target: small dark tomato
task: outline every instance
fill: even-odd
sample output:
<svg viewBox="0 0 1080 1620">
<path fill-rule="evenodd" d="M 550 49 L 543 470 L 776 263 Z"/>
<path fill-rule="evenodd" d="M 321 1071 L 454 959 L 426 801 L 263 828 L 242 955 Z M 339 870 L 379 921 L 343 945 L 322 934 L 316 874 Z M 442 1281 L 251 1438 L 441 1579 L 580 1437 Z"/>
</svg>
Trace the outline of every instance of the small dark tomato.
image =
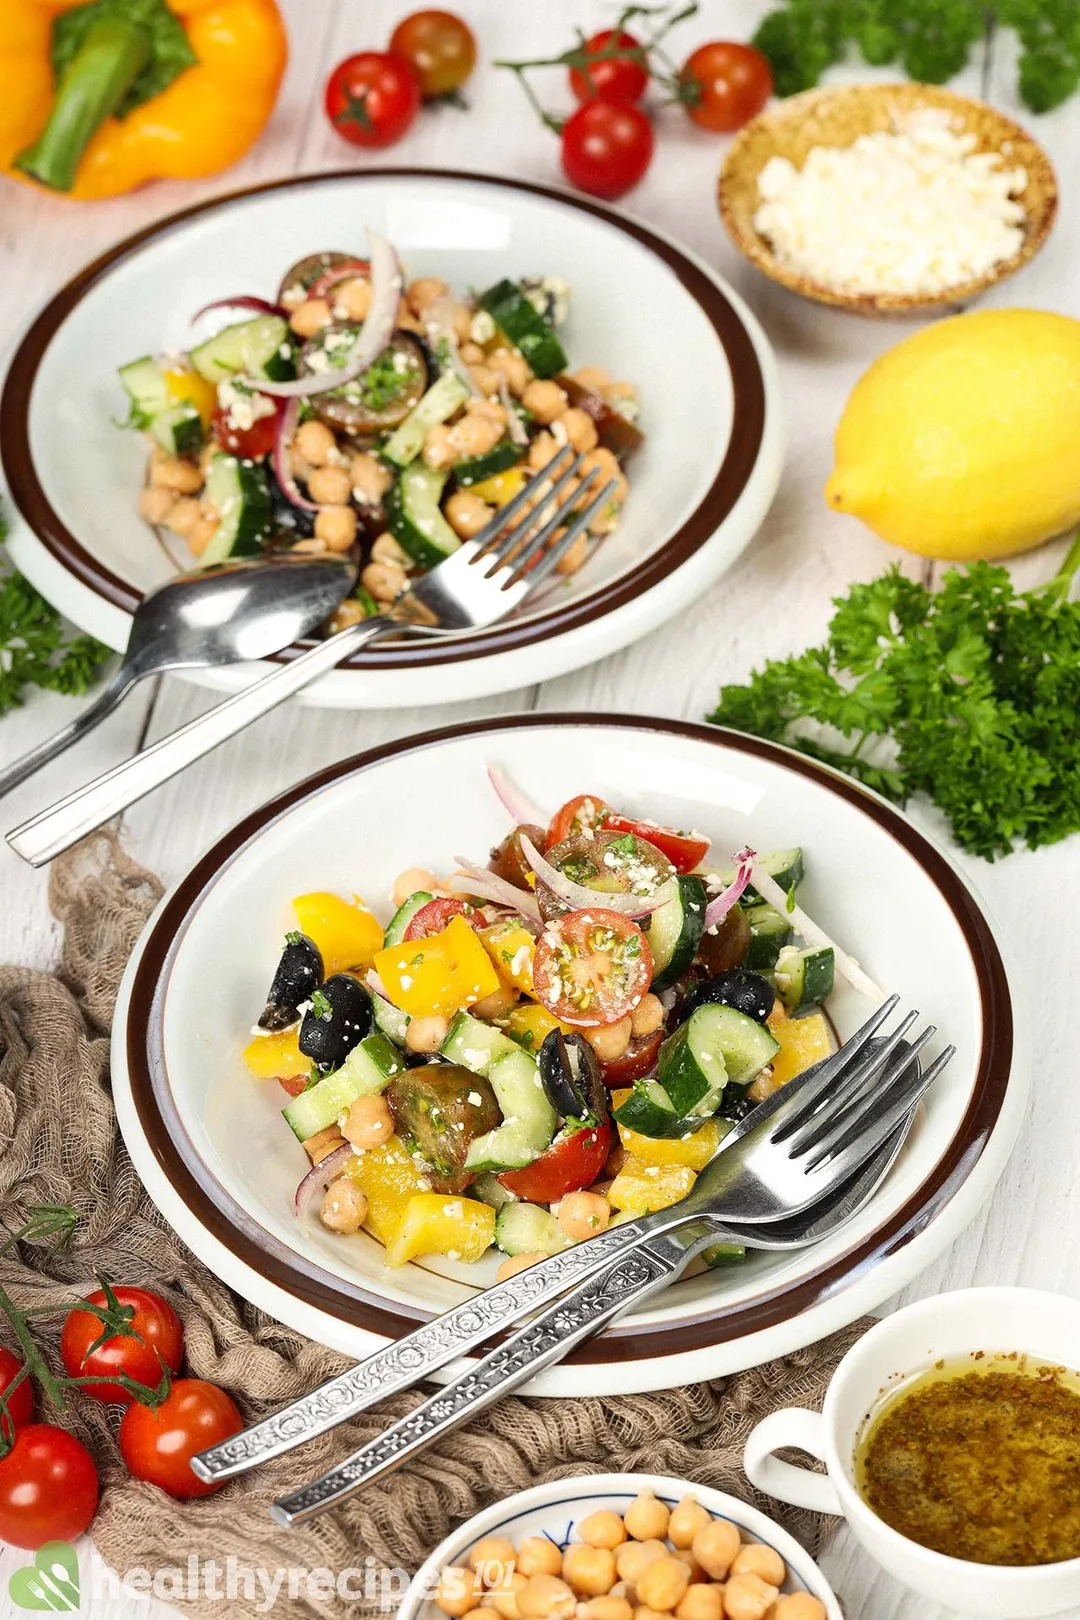
<svg viewBox="0 0 1080 1620">
<path fill-rule="evenodd" d="M 590 1045 L 578 1034 L 567 1035 L 556 1028 L 545 1037 L 537 1057 L 545 1095 L 561 1118 L 601 1122 L 609 1117 L 609 1100 L 598 1060 Z"/>
<path fill-rule="evenodd" d="M 388 53 L 366 51 L 352 55 L 339 63 L 327 80 L 324 97 L 326 114 L 332 126 L 341 137 L 352 144 L 368 148 L 386 147 L 402 137 L 414 121 L 422 101 L 421 76 L 408 58 Z"/>
<path fill-rule="evenodd" d="M 515 827 L 499 845 L 490 852 L 489 869 L 501 878 L 519 888 L 532 890 L 532 869 L 521 847 L 522 836 L 527 837 L 537 851 L 543 852 L 546 840 L 545 830 L 538 826 L 526 824 Z"/>
<path fill-rule="evenodd" d="M 268 993 L 265 1009 L 258 1021 L 259 1027 L 271 1031 L 280 1031 L 297 1021 L 299 1004 L 310 999 L 323 981 L 324 965 L 320 950 L 309 937 L 298 931 L 287 933 L 284 948 Z"/>
<path fill-rule="evenodd" d="M 776 996 L 773 987 L 763 976 L 748 969 L 734 968 L 698 981 L 689 992 L 680 1010 L 683 1017 L 687 1017 L 698 1007 L 707 1003 L 727 1005 L 764 1025 L 773 1007 Z"/>
<path fill-rule="evenodd" d="M 599 394 L 587 388 L 569 374 L 559 374 L 555 380 L 567 395 L 570 405 L 582 410 L 592 419 L 596 427 L 600 445 L 610 450 L 622 461 L 644 444 L 645 436 L 638 427 L 616 410 Z"/>
<path fill-rule="evenodd" d="M 462 1192 L 473 1178 L 464 1165 L 472 1142 L 497 1126 L 502 1116 L 492 1088 L 486 1080 L 457 1065 L 429 1063 L 394 1077 L 385 1095 L 399 1134 L 430 1168 L 428 1174 L 435 1192 L 452 1193 Z"/>
<path fill-rule="evenodd" d="M 651 1034 L 634 1037 L 622 1056 L 609 1062 L 600 1062 L 600 1069 L 605 1085 L 612 1090 L 632 1085 L 634 1081 L 647 1075 L 655 1068 L 665 1031 L 661 1028 Z"/>
<path fill-rule="evenodd" d="M 277 303 L 287 306 L 307 295 L 316 282 L 330 272 L 359 263 L 353 255 L 338 251 L 328 250 L 307 255 L 294 263 L 285 273 L 280 283 L 276 297 Z"/>
<path fill-rule="evenodd" d="M 428 387 L 429 373 L 426 350 L 417 336 L 399 330 L 383 352 L 364 373 L 341 387 L 323 392 L 312 399 L 314 413 L 329 426 L 351 434 L 373 435 L 398 426 L 417 404 Z M 301 348 L 299 363 L 300 374 L 325 371 L 327 359 L 331 365 L 342 365 L 361 328 L 358 323 L 338 322 L 325 327 Z"/>
<path fill-rule="evenodd" d="M 476 39 L 466 23 L 453 13 L 438 9 L 427 9 L 408 15 L 397 24 L 390 39 L 390 52 L 411 61 L 420 78 L 424 99 L 430 99 L 452 95 L 460 90 L 472 73 L 477 57 Z"/>
<path fill-rule="evenodd" d="M 709 974 L 718 974 L 740 965 L 744 959 L 750 943 L 751 933 L 749 921 L 745 911 L 736 904 L 714 927 L 714 931 L 709 929 L 703 933 L 698 949 L 698 959 Z"/>
<path fill-rule="evenodd" d="M 370 1032 L 373 1022 L 371 994 L 358 979 L 347 973 L 338 973 L 328 978 L 312 997 L 312 1006 L 305 1012 L 298 1039 L 299 1051 L 326 1070 L 339 1067 L 354 1047 Z"/>
<path fill-rule="evenodd" d="M 586 66 L 570 68 L 569 76 L 571 89 L 579 102 L 595 98 L 610 102 L 637 102 L 644 93 L 648 83 L 649 75 L 643 50 L 637 38 L 625 30 L 604 29 L 587 39 L 581 49 L 587 60 Z"/>
<path fill-rule="evenodd" d="M 605 894 L 634 894 L 647 901 L 675 876 L 673 865 L 655 846 L 632 834 L 597 831 L 571 837 L 547 851 L 546 859 L 568 880 L 595 893 L 600 903 Z M 537 897 L 542 916 L 548 919 L 564 915 L 568 905 L 546 887 L 541 879 L 537 886 Z"/>
</svg>

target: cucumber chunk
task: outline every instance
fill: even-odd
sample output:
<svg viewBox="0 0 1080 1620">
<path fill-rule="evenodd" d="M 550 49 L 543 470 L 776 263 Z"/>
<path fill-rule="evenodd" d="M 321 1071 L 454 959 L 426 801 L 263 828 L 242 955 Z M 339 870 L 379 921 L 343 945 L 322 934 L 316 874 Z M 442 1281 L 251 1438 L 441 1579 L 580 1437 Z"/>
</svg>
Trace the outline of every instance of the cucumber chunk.
<svg viewBox="0 0 1080 1620">
<path fill-rule="evenodd" d="M 401 943 L 409 924 L 416 913 L 435 897 L 430 893 L 425 891 L 416 891 L 405 900 L 395 913 L 387 927 L 384 936 L 384 947 L 390 947 Z"/>
<path fill-rule="evenodd" d="M 216 384 L 239 372 L 275 380 L 290 378 L 296 373 L 288 324 L 282 317 L 272 314 L 262 314 L 248 320 L 230 325 L 190 351 L 189 358 L 194 369 L 208 381 Z"/>
<path fill-rule="evenodd" d="M 504 1204 L 498 1211 L 494 1233 L 495 1244 L 508 1256 L 535 1253 L 549 1255 L 561 1252 L 571 1245 L 572 1241 L 561 1229 L 556 1218 L 548 1209 L 531 1203 L 516 1202 Z"/>
<path fill-rule="evenodd" d="M 456 482 L 460 487 L 467 488 L 507 470 L 521 461 L 525 450 L 508 440 L 504 440 L 485 453 L 457 463 L 453 469 Z"/>
<path fill-rule="evenodd" d="M 197 408 L 189 402 L 179 402 L 154 418 L 150 425 L 150 434 L 157 444 L 169 454 L 180 456 L 191 455 L 199 451 L 203 443 L 204 435 L 202 420 Z"/>
<path fill-rule="evenodd" d="M 654 964 L 653 991 L 660 991 L 675 983 L 691 965 L 702 935 L 708 898 L 704 883 L 700 877 L 689 875 L 677 877 L 677 894 L 652 914 L 647 933 Z"/>
<path fill-rule="evenodd" d="M 507 1204 L 516 1203 L 515 1196 L 503 1185 L 496 1175 L 490 1172 L 484 1172 L 468 1188 L 469 1196 L 487 1204 L 498 1212 Z"/>
<path fill-rule="evenodd" d="M 284 1117 L 299 1140 L 304 1141 L 333 1124 L 359 1097 L 381 1093 L 393 1077 L 405 1068 L 404 1059 L 384 1034 L 378 1033 L 368 1036 L 352 1049 L 341 1068 L 324 1077 L 294 1099 L 282 1110 Z"/>
<path fill-rule="evenodd" d="M 442 513 L 439 505 L 449 473 L 431 469 L 419 461 L 407 467 L 385 497 L 384 506 L 389 530 L 413 562 L 426 569 L 435 566 L 459 547 L 461 542 Z"/>
<path fill-rule="evenodd" d="M 802 882 L 805 874 L 803 852 L 801 846 L 769 852 L 757 857 L 756 862 L 786 891 Z M 757 891 L 751 885 L 744 891 L 743 904 L 762 903 Z M 734 868 L 721 871 L 715 875 L 727 885 L 734 881 L 736 873 Z"/>
<path fill-rule="evenodd" d="M 717 1269 L 744 1263 L 748 1253 L 744 1246 L 732 1243 L 722 1242 L 710 1246 L 702 1251 L 701 1258 L 708 1269 Z"/>
<path fill-rule="evenodd" d="M 657 1079 L 639 1081 L 631 1094 L 615 1112 L 616 1122 L 652 1137 L 671 1138 L 687 1135 L 724 1107 L 739 1099 L 780 1047 L 768 1029 L 733 1008 L 709 1002 L 694 1010 L 689 1019 L 661 1045 Z"/>
<path fill-rule="evenodd" d="M 372 1000 L 372 1015 L 377 1029 L 398 1046 L 404 1046 L 406 1031 L 411 1020 L 409 1014 L 396 1007 L 383 996 L 373 993 Z"/>
<path fill-rule="evenodd" d="M 493 1065 L 501 1059 L 521 1051 L 517 1043 L 495 1028 L 462 1011 L 454 1017 L 440 1049 L 440 1055 L 448 1060 L 486 1078 L 490 1078 Z"/>
<path fill-rule="evenodd" d="M 750 941 L 742 966 L 760 972 L 769 972 L 774 968 L 782 948 L 790 942 L 792 935 L 792 928 L 788 918 L 769 905 L 762 903 L 749 907 L 746 913 L 751 929 Z"/>
<path fill-rule="evenodd" d="M 538 378 L 549 378 L 564 370 L 568 363 L 566 354 L 552 326 L 536 309 L 519 285 L 505 278 L 480 295 L 478 302 L 510 342 L 522 355 Z"/>
<path fill-rule="evenodd" d="M 215 454 L 211 461 L 206 481 L 206 496 L 220 514 L 219 526 L 201 556 L 202 566 L 220 562 L 232 556 L 246 556 L 260 553 L 271 529 L 271 500 L 266 472 L 261 465 L 224 454 Z"/>
<path fill-rule="evenodd" d="M 131 426 L 149 429 L 154 440 L 169 454 L 180 455 L 192 454 L 201 448 L 204 436 L 202 421 L 197 408 L 190 400 L 179 400 L 167 389 L 161 363 L 153 356 L 145 356 L 118 369 L 118 375 L 131 401 Z"/>
<path fill-rule="evenodd" d="M 511 1052 L 496 1059 L 490 1066 L 487 1076 L 504 1117 L 504 1123 L 472 1142 L 465 1166 L 471 1172 L 522 1168 L 531 1163 L 550 1145 L 558 1123 L 557 1115 L 544 1093 L 537 1063 L 520 1048 L 515 1046 Z"/>
<path fill-rule="evenodd" d="M 834 952 L 832 946 L 803 949 L 787 946 L 779 952 L 774 971 L 775 984 L 783 1004 L 790 1016 L 799 1016 L 819 1006 L 833 992 L 835 971 Z"/>
<path fill-rule="evenodd" d="M 405 468 L 419 456 L 429 429 L 448 419 L 469 398 L 467 386 L 455 373 L 447 371 L 438 378 L 381 447 L 380 455 L 397 468 Z"/>
</svg>

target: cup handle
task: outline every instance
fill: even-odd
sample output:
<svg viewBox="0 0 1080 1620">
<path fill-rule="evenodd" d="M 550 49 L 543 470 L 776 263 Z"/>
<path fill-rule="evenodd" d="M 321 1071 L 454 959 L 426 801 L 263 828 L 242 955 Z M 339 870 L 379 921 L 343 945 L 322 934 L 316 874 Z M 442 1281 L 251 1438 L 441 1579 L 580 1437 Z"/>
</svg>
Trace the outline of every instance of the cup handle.
<svg viewBox="0 0 1080 1620">
<path fill-rule="evenodd" d="M 838 1493 L 829 1477 L 783 1461 L 773 1454 L 778 1450 L 791 1447 L 800 1449 L 821 1460 L 825 1460 L 825 1427 L 822 1415 L 802 1408 L 791 1408 L 778 1411 L 762 1420 L 749 1435 L 744 1452 L 744 1468 L 749 1479 L 758 1489 L 779 1500 L 821 1513 L 842 1516 L 843 1510 Z"/>
</svg>

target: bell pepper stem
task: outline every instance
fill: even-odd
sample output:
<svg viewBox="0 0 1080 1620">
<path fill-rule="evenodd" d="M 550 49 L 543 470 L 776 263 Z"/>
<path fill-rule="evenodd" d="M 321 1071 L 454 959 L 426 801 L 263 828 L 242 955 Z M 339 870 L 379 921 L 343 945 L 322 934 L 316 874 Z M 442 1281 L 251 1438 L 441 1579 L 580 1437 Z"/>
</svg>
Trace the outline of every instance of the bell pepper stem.
<svg viewBox="0 0 1080 1620">
<path fill-rule="evenodd" d="M 149 38 L 144 28 L 117 16 L 99 19 L 88 31 L 84 42 L 62 76 L 47 124 L 35 142 L 16 157 L 14 166 L 41 183 L 60 192 L 72 190 L 82 153 L 99 126 L 113 111 L 146 64 L 152 51 Z"/>
</svg>

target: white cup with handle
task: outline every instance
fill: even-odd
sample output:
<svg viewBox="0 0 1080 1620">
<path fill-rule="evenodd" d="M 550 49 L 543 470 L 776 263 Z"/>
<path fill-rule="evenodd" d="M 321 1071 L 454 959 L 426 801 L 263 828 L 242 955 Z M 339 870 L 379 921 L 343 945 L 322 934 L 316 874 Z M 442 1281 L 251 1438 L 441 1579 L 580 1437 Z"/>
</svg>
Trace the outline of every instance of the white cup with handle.
<svg viewBox="0 0 1080 1620">
<path fill-rule="evenodd" d="M 887 1394 L 943 1359 L 961 1358 L 978 1351 L 1026 1354 L 1036 1360 L 1080 1372 L 1080 1301 L 1047 1292 L 1002 1287 L 961 1290 L 921 1301 L 882 1320 L 850 1349 L 834 1372 L 821 1414 L 798 1408 L 780 1410 L 759 1423 L 748 1438 L 744 1458 L 745 1472 L 756 1487 L 776 1499 L 819 1512 L 843 1516 L 871 1557 L 906 1586 L 963 1615 L 982 1620 L 1031 1620 L 1080 1608 L 1080 1557 L 1052 1564 L 1002 1567 L 952 1558 L 922 1546 L 892 1529 L 867 1504 L 856 1485 L 856 1453 L 868 1419 Z M 825 1463 L 825 1475 L 782 1461 L 775 1453 L 796 1447 Z"/>
</svg>

